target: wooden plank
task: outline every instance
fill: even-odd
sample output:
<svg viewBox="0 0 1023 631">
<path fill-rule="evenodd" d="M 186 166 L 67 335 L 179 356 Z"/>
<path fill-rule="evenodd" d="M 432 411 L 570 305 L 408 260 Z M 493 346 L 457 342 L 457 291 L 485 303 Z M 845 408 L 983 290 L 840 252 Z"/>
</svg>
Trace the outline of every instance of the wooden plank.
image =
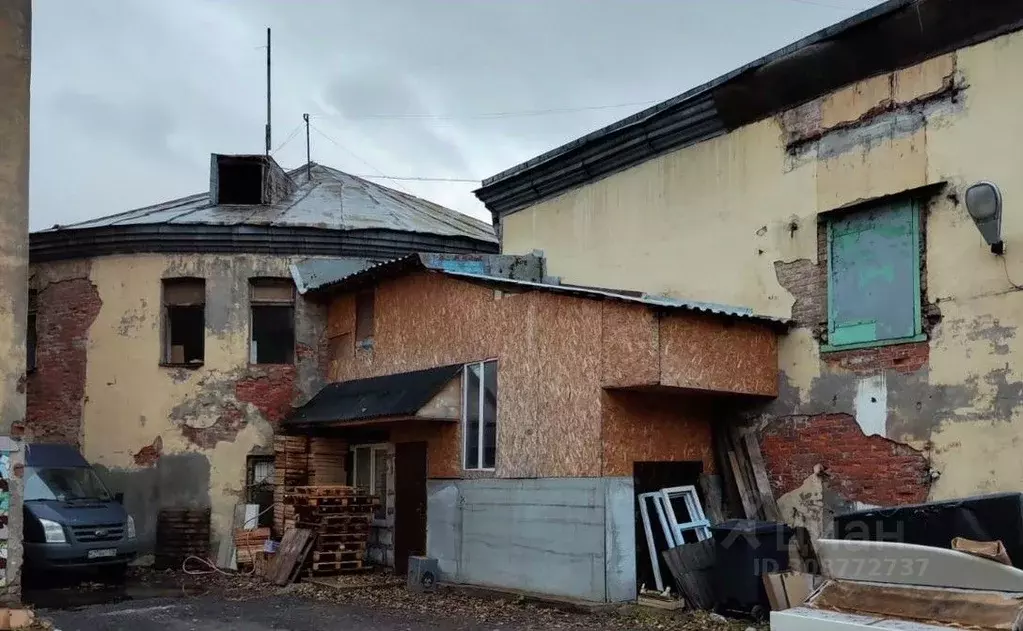
<svg viewBox="0 0 1023 631">
<path fill-rule="evenodd" d="M 738 427 L 732 426 L 729 431 L 730 439 L 730 447 L 736 455 L 740 471 L 739 476 L 743 482 L 754 505 L 755 513 L 751 519 L 760 519 L 765 515 L 762 507 L 752 466 L 742 433 Z"/>
<path fill-rule="evenodd" d="M 951 624 L 963 627 L 988 630 L 1014 630 L 1015 619 L 1023 614 L 1023 604 L 1014 594 L 968 590 L 956 590 L 842 581 L 830 581 L 818 593 L 811 604 L 813 608 L 912 620 L 921 622 Z"/>
<path fill-rule="evenodd" d="M 662 555 L 666 562 L 680 592 L 694 608 L 708 610 L 713 608 L 716 601 L 713 584 L 713 572 L 716 556 L 715 542 L 712 538 L 700 542 L 679 546 L 663 551 Z"/>
<path fill-rule="evenodd" d="M 699 479 L 699 487 L 705 499 L 703 503 L 705 514 L 708 519 L 712 524 L 716 524 L 725 521 L 724 512 L 724 503 L 722 485 L 722 476 L 718 475 L 702 474 Z"/>
<path fill-rule="evenodd" d="M 772 489 L 758 440 L 751 430 L 743 433 L 743 437 L 756 488 L 758 493 L 765 518 L 770 521 L 781 521 L 781 516 Z"/>
<path fill-rule="evenodd" d="M 757 507 L 751 489 L 747 486 L 747 482 L 743 477 L 741 468 L 737 457 L 735 453 L 732 449 L 728 449 L 727 453 L 729 461 L 740 497 L 746 518 L 751 519 L 756 519 L 758 515 Z"/>
<path fill-rule="evenodd" d="M 722 479 L 722 487 L 724 494 L 724 515 L 735 515 L 744 510 L 738 493 L 737 486 L 728 456 L 728 447 L 727 428 L 722 424 L 715 424 L 713 431 L 713 446 L 715 450 L 717 463 Z"/>
<path fill-rule="evenodd" d="M 268 575 L 275 584 L 284 586 L 289 583 L 293 574 L 299 570 L 309 551 L 314 534 L 312 531 L 304 529 L 289 529 L 284 535 Z"/>
<path fill-rule="evenodd" d="M 305 566 L 308 558 L 314 546 L 316 538 L 315 533 L 310 533 L 300 553 L 286 584 L 289 584 L 297 580 L 299 575 Z"/>
</svg>

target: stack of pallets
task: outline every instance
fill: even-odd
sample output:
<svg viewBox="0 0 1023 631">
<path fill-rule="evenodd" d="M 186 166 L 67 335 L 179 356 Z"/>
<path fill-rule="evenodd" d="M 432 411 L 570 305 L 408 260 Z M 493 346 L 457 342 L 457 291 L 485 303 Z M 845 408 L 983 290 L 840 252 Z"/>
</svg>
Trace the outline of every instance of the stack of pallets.
<svg viewBox="0 0 1023 631">
<path fill-rule="evenodd" d="M 309 439 L 304 436 L 276 435 L 274 441 L 274 532 L 280 537 L 287 529 L 295 526 L 295 515 L 293 505 L 285 503 L 285 496 L 290 487 L 307 485 L 309 480 L 308 457 Z"/>
<path fill-rule="evenodd" d="M 309 439 L 308 459 L 309 485 L 315 486 L 344 484 L 347 479 L 346 469 L 348 449 L 348 442 L 343 439 L 323 437 L 313 437 Z"/>
<path fill-rule="evenodd" d="M 363 569 L 371 522 L 379 501 L 377 497 L 369 495 L 360 489 L 348 486 L 308 486 L 294 488 L 285 498 L 286 502 L 293 506 L 298 519 L 297 526 L 311 530 L 317 534 L 307 567 L 310 576 L 327 576 Z"/>
<path fill-rule="evenodd" d="M 194 556 L 205 559 L 210 555 L 210 508 L 204 509 L 162 509 L 158 515 L 154 564 L 157 569 L 172 569 L 179 570 L 187 557 Z"/>
</svg>

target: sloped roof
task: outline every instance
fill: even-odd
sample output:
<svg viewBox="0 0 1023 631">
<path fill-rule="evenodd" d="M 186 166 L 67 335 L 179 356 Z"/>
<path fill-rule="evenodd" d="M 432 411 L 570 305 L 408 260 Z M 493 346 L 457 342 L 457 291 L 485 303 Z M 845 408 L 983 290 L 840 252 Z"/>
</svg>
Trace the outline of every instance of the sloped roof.
<svg viewBox="0 0 1023 631">
<path fill-rule="evenodd" d="M 462 370 L 462 365 L 458 364 L 423 370 L 328 384 L 307 403 L 296 409 L 292 415 L 284 421 L 285 425 L 354 421 L 393 417 L 408 417 L 414 415 L 445 387 Z"/>
<path fill-rule="evenodd" d="M 247 206 L 211 204 L 208 192 L 193 195 L 117 214 L 73 224 L 57 226 L 35 233 L 42 234 L 62 231 L 114 227 L 121 228 L 139 225 L 199 225 L 230 226 L 235 225 L 326 229 L 347 231 L 378 229 L 468 238 L 496 243 L 497 239 L 492 226 L 446 207 L 316 163 L 311 163 L 311 179 L 307 179 L 305 165 L 287 173 L 297 184 L 295 191 L 277 204 Z"/>
</svg>

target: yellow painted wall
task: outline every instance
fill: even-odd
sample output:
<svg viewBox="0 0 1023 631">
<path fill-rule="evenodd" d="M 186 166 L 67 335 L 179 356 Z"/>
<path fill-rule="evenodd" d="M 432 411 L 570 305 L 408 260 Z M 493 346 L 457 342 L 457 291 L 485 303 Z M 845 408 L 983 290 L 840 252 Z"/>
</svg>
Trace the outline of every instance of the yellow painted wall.
<svg viewBox="0 0 1023 631">
<path fill-rule="evenodd" d="M 230 532 L 235 505 L 244 501 L 247 455 L 272 452 L 273 427 L 266 411 L 236 395 L 237 382 L 262 377 L 272 381 L 294 374 L 295 400 L 285 394 L 286 403 L 301 403 L 321 385 L 316 353 L 298 353 L 297 367 L 249 366 L 249 278 L 256 277 L 290 278 L 290 258 L 242 255 L 141 255 L 99 257 L 90 261 L 33 265 L 33 283 L 40 292 L 41 310 L 46 308 L 46 289 L 54 283 L 87 277 L 102 304 L 88 331 L 85 395 L 82 402 L 80 438 L 82 451 L 115 488 L 126 491 L 126 505 L 147 534 L 152 534 L 158 509 L 211 505 L 214 542 Z M 204 365 L 197 369 L 161 366 L 161 278 L 196 277 L 206 278 L 206 329 Z M 313 312 L 318 308 L 299 299 L 296 303 L 297 342 L 315 350 L 324 319 Z M 154 462 L 137 462 L 136 455 L 157 444 L 163 456 Z M 233 412 L 239 419 L 234 430 L 216 429 Z M 195 431 L 213 427 L 213 431 L 195 440 Z"/>
<path fill-rule="evenodd" d="M 548 258 L 548 272 L 567 282 L 632 289 L 753 308 L 758 313 L 790 317 L 794 297 L 778 282 L 774 263 L 804 259 L 817 264 L 817 214 L 930 183 L 948 182 L 950 188 L 930 206 L 926 228 L 927 301 L 937 301 L 943 318 L 931 334 L 929 365 L 917 375 L 920 390 L 889 391 L 888 437 L 923 449 L 939 476 L 931 488 L 931 497 L 942 498 L 992 490 L 1023 490 L 1023 464 L 1018 452 L 1023 431 L 1023 375 L 1016 359 L 1023 356 L 1023 336 L 1016 332 L 1023 318 L 1023 294 L 1011 283 L 1023 284 L 1023 154 L 1018 147 L 1023 133 L 1023 83 L 1009 80 L 1023 65 L 1023 34 L 1015 33 L 888 75 L 863 81 L 789 112 L 660 157 L 507 216 L 502 222 L 503 252 L 516 255 L 541 248 Z M 827 407 L 823 389 L 856 389 L 856 375 L 837 374 L 821 364 L 818 345 L 808 329 L 796 329 L 780 345 L 783 385 L 796 392 L 790 411 L 813 413 Z M 843 147 L 835 127 L 846 126 L 879 107 L 907 107 L 940 91 L 952 80 L 963 88 L 956 101 L 929 108 L 925 126 L 866 145 Z M 1007 253 L 1002 259 L 991 254 L 961 204 L 945 196 L 953 192 L 961 201 L 966 185 L 988 179 L 1001 186 L 1005 201 L 1003 232 Z M 815 131 L 830 132 L 828 140 L 811 144 L 797 156 L 786 151 L 786 143 L 816 116 L 820 122 Z"/>
</svg>

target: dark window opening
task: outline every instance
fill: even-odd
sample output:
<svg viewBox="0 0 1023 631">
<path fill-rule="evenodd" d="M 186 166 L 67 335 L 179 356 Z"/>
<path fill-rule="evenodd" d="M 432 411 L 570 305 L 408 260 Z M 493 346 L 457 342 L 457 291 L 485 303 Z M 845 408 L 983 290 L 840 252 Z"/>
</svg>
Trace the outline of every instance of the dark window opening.
<svg viewBox="0 0 1023 631">
<path fill-rule="evenodd" d="M 205 284 L 203 279 L 165 279 L 163 289 L 165 340 L 162 359 L 164 364 L 179 365 L 201 365 L 204 360 L 205 326 Z"/>
<path fill-rule="evenodd" d="M 37 334 L 37 303 L 38 295 L 35 290 L 29 290 L 29 298 L 26 335 L 26 370 L 29 372 L 36 370 Z"/>
<path fill-rule="evenodd" d="M 274 503 L 273 493 L 274 489 L 274 458 L 270 456 L 249 456 L 247 464 L 247 503 L 259 506 L 257 524 L 245 524 L 245 528 L 266 527 L 273 527 L 273 511 L 268 510 Z"/>
<path fill-rule="evenodd" d="M 294 360 L 294 309 L 290 306 L 277 306 L 256 305 L 252 306 L 252 364 L 291 364 Z"/>
<path fill-rule="evenodd" d="M 250 287 L 251 319 L 250 364 L 294 364 L 295 331 L 294 286 L 290 280 L 280 279 L 252 279 Z"/>
<path fill-rule="evenodd" d="M 373 291 L 365 291 L 357 294 L 356 299 L 356 340 L 358 344 L 373 338 L 374 328 L 374 304 L 375 296 Z"/>
<path fill-rule="evenodd" d="M 204 359 L 204 306 L 169 306 L 167 310 L 167 318 L 169 329 L 169 355 L 165 362 L 173 364 L 182 364 L 201 363 Z"/>
<path fill-rule="evenodd" d="M 217 185 L 218 195 L 217 204 L 227 204 L 255 205 L 262 203 L 263 175 L 263 165 L 260 160 L 231 158 L 220 158 L 218 162 L 218 174 Z"/>
</svg>

